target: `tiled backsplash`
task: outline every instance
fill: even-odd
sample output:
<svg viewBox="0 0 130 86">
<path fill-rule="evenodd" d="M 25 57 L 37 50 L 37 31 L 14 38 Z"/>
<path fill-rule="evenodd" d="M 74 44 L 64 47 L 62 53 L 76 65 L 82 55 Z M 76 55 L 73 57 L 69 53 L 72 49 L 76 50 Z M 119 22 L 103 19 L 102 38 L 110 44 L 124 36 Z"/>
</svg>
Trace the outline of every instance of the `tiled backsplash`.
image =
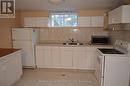
<svg viewBox="0 0 130 86">
<path fill-rule="evenodd" d="M 86 43 L 90 41 L 91 39 L 91 35 L 95 35 L 94 34 L 98 35 L 102 35 L 106 34 L 104 35 L 108 34 L 108 32 L 103 30 L 103 28 L 80 28 L 76 29 L 72 28 L 74 29 L 68 28 L 41 28 L 40 31 L 40 42 L 43 43 L 62 43 L 67 41 L 71 38 L 73 38 L 77 41 L 78 40 L 80 42 Z"/>
<path fill-rule="evenodd" d="M 118 27 L 117 30 L 113 31 L 110 31 L 110 36 L 112 40 L 112 44 L 113 42 L 114 44 L 115 40 L 119 39 L 123 40 L 128 41 L 130 42 L 130 24 L 122 24 L 121 26 L 123 27 L 121 28 Z"/>
</svg>

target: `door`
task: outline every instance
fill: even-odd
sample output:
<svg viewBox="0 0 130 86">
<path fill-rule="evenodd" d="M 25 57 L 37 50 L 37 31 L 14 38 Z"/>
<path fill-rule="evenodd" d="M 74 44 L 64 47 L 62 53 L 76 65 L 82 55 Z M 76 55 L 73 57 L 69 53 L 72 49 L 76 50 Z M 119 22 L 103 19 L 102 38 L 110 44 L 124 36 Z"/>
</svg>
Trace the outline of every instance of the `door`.
<svg viewBox="0 0 130 86">
<path fill-rule="evenodd" d="M 61 54 L 60 52 L 61 56 L 61 67 L 64 68 L 72 68 L 73 64 L 72 66 L 72 47 L 60 47 Z"/>
<path fill-rule="evenodd" d="M 94 47 L 87 47 L 87 54 L 88 60 L 87 61 L 88 65 L 87 63 L 89 69 L 95 70 L 95 65 L 96 53 L 96 48 Z"/>
<path fill-rule="evenodd" d="M 36 21 L 35 19 L 36 23 L 36 27 L 48 27 L 48 17 L 35 17 Z"/>
<path fill-rule="evenodd" d="M 87 17 L 79 17 L 78 20 L 78 26 L 81 27 L 91 27 L 91 17 L 89 16 Z"/>
<path fill-rule="evenodd" d="M 56 68 L 60 68 L 61 67 L 61 63 L 60 52 L 60 48 L 58 47 L 53 47 L 52 45 L 52 67 Z"/>
<path fill-rule="evenodd" d="M 6 83 L 5 76 L 6 66 L 4 62 L 2 61 L 0 61 L 0 86 L 4 86 Z"/>
<path fill-rule="evenodd" d="M 12 29 L 12 39 L 15 40 L 30 40 L 31 42 L 32 38 L 32 34 L 33 30 L 32 32 L 33 29 L 27 28 L 15 28 L 17 29 Z"/>
<path fill-rule="evenodd" d="M 104 25 L 104 20 L 103 16 L 92 16 L 91 19 L 91 26 L 94 27 L 103 27 Z"/>
<path fill-rule="evenodd" d="M 34 17 L 24 17 L 24 27 L 36 27 L 36 18 Z"/>
<path fill-rule="evenodd" d="M 51 50 L 51 46 L 37 46 L 36 49 L 36 64 L 38 68 L 52 68 L 52 63 Z"/>
<path fill-rule="evenodd" d="M 26 66 L 29 67 L 35 67 L 35 59 L 34 50 L 34 46 L 32 42 L 30 41 L 13 41 L 13 48 L 17 48 L 22 49 L 22 65 L 26 67 Z"/>
<path fill-rule="evenodd" d="M 74 47 L 73 50 L 73 64 L 74 68 L 79 69 L 88 69 L 87 63 L 88 65 L 87 60 L 88 60 L 86 48 L 84 47 Z"/>
</svg>

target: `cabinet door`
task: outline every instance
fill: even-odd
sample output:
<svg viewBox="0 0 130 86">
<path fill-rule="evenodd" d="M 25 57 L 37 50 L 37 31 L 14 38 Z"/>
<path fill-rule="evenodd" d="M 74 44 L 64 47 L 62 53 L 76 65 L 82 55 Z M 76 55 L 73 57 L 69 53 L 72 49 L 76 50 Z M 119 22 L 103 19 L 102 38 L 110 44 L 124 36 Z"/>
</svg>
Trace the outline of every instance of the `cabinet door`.
<svg viewBox="0 0 130 86">
<path fill-rule="evenodd" d="M 61 66 L 61 60 L 60 55 L 60 51 L 59 47 L 52 47 L 52 67 L 55 68 L 60 68 Z"/>
<path fill-rule="evenodd" d="M 120 7 L 117 8 L 109 12 L 109 24 L 114 24 L 121 23 L 123 21 L 121 20 L 122 14 L 122 8 Z"/>
<path fill-rule="evenodd" d="M 4 86 L 9 86 L 13 84 L 17 81 L 18 81 L 20 77 L 22 74 L 22 70 L 21 57 L 21 51 L 19 54 L 18 52 L 14 54 L 8 56 L 7 58 L 9 58 L 5 64 L 4 65 L 6 66 L 5 77 L 6 85 Z"/>
<path fill-rule="evenodd" d="M 47 46 L 41 46 L 40 48 L 40 46 L 36 48 L 36 63 L 38 68 L 52 68 L 52 62 L 51 51 L 51 47 Z"/>
<path fill-rule="evenodd" d="M 91 19 L 91 27 L 103 27 L 104 25 L 104 17 L 102 16 L 92 16 Z"/>
<path fill-rule="evenodd" d="M 90 18 L 91 20 L 90 16 L 86 17 L 79 17 L 78 20 L 78 26 L 81 27 L 91 27 L 91 23 L 89 22 L 91 22 Z"/>
<path fill-rule="evenodd" d="M 72 66 L 72 47 L 60 47 L 61 54 L 60 52 L 61 56 L 61 67 L 64 68 L 72 68 L 73 64 Z"/>
<path fill-rule="evenodd" d="M 48 25 L 48 17 L 25 17 L 24 20 L 24 27 L 47 27 Z"/>
<path fill-rule="evenodd" d="M 48 17 L 36 17 L 36 27 L 48 27 Z"/>
<path fill-rule="evenodd" d="M 22 62 L 23 66 L 24 66 L 27 67 L 25 66 L 30 67 L 35 67 L 35 61 L 34 50 L 34 46 L 31 41 L 22 41 L 16 40 L 18 41 L 13 41 L 13 48 L 18 48 L 22 49 L 23 53 L 22 54 Z"/>
<path fill-rule="evenodd" d="M 95 66 L 96 62 L 95 64 L 96 54 L 96 48 L 94 47 L 88 47 L 87 50 L 87 56 L 88 54 L 87 58 L 88 56 L 87 64 L 88 68 L 94 70 L 95 68 Z"/>
<path fill-rule="evenodd" d="M 6 83 L 5 76 L 6 65 L 4 65 L 4 62 L 0 61 L 0 86 L 5 86 Z"/>
<path fill-rule="evenodd" d="M 24 28 L 20 29 L 22 28 L 18 28 L 16 29 L 12 29 L 12 39 L 15 40 L 30 40 L 31 42 L 32 36 L 33 29 L 28 28 L 22 29 Z"/>
<path fill-rule="evenodd" d="M 36 18 L 34 17 L 24 17 L 24 27 L 36 27 Z"/>
<path fill-rule="evenodd" d="M 129 14 L 130 16 L 130 10 L 129 12 L 130 8 L 130 5 L 124 5 L 122 8 L 123 11 L 122 16 L 123 14 L 122 19 L 122 23 L 130 23 L 130 19 Z"/>
<path fill-rule="evenodd" d="M 73 50 L 73 67 L 77 69 L 88 69 L 87 66 L 87 61 L 88 59 L 87 54 L 87 50 L 86 52 L 87 48 L 83 47 L 75 47 Z"/>
</svg>

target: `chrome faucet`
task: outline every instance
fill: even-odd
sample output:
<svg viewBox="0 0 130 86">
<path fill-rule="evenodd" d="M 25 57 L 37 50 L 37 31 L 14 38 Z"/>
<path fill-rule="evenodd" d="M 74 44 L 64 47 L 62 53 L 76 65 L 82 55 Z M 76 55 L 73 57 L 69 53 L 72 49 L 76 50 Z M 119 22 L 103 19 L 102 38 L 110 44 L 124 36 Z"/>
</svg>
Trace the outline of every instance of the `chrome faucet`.
<svg viewBox="0 0 130 86">
<path fill-rule="evenodd" d="M 68 39 L 73 43 L 74 43 L 74 39 L 72 38 L 73 39 Z"/>
</svg>

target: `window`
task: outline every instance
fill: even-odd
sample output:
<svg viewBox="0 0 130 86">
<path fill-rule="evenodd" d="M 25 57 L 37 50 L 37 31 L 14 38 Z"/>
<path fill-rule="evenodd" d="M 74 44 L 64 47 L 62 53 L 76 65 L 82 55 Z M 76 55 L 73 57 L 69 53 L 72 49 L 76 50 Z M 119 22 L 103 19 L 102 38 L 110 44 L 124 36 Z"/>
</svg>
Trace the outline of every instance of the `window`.
<svg viewBox="0 0 130 86">
<path fill-rule="evenodd" d="M 51 13 L 50 15 L 49 26 L 52 27 L 76 27 L 77 25 L 77 14 L 73 12 L 54 12 L 56 13 Z"/>
</svg>

